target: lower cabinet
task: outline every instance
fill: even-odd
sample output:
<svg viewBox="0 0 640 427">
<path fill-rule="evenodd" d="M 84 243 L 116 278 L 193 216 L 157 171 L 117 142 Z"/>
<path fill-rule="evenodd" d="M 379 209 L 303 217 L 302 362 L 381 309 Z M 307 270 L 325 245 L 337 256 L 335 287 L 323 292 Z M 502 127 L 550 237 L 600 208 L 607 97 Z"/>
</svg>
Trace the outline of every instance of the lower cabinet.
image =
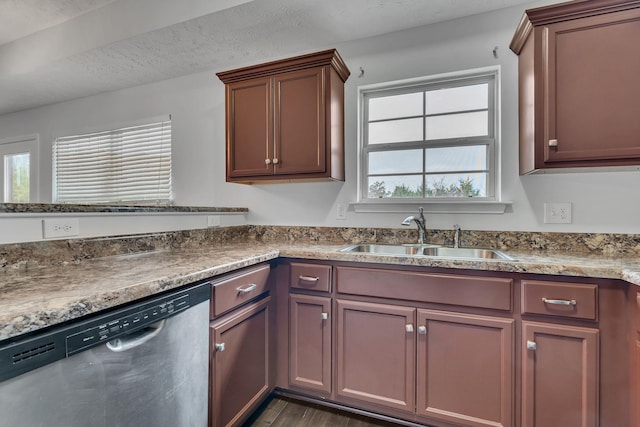
<svg viewBox="0 0 640 427">
<path fill-rule="evenodd" d="M 509 427 L 514 425 L 514 320 L 494 317 L 426 310 L 418 310 L 417 379 L 417 413 L 426 417 L 466 426 L 477 427 L 498 426 Z"/>
<path fill-rule="evenodd" d="M 522 339 L 524 344 L 522 366 L 522 399 L 523 427 L 597 427 L 599 423 L 598 411 L 599 345 L 599 333 L 598 329 L 522 321 Z"/>
<path fill-rule="evenodd" d="M 415 335 L 413 327 L 416 309 L 405 307 L 365 302 L 337 300 L 337 397 L 355 398 L 359 400 L 409 412 L 414 412 Z"/>
<path fill-rule="evenodd" d="M 331 326 L 332 322 L 331 309 L 331 299 L 327 297 L 291 294 L 290 299 L 289 344 L 290 351 L 289 358 L 289 387 L 300 388 L 326 395 L 331 394 Z"/>
<path fill-rule="evenodd" d="M 212 322 L 210 328 L 211 353 L 210 358 L 210 383 L 211 391 L 210 426 L 218 427 L 239 425 L 270 391 L 269 367 L 270 363 L 270 343 L 269 332 L 270 303 L 271 297 L 267 297 Z"/>
<path fill-rule="evenodd" d="M 563 279 L 548 276 L 453 272 L 400 267 L 298 261 L 284 264 L 280 289 L 287 293 L 279 301 L 279 310 L 288 305 L 288 312 L 279 323 L 280 353 L 289 359 L 281 364 L 288 374 L 279 374 L 278 387 L 310 399 L 421 424 L 438 427 L 640 427 L 640 292 L 628 293 L 628 286 L 619 281 Z"/>
<path fill-rule="evenodd" d="M 514 387 L 514 320 L 494 317 L 455 313 L 368 302 L 337 300 L 337 368 L 338 396 L 354 399 L 416 414 L 425 418 L 472 427 L 495 426 L 513 427 Z"/>
</svg>

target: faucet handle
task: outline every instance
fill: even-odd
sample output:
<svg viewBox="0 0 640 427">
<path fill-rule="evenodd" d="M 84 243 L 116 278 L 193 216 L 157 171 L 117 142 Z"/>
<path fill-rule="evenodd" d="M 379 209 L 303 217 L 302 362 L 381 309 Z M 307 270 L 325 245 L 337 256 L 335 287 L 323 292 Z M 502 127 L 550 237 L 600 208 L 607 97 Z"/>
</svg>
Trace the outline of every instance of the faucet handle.
<svg viewBox="0 0 640 427">
<path fill-rule="evenodd" d="M 458 248 L 460 243 L 460 238 L 461 228 L 458 224 L 454 224 L 453 227 L 454 232 L 453 241 L 453 246 L 454 248 Z"/>
<path fill-rule="evenodd" d="M 419 217 L 421 221 L 423 226 L 426 224 L 426 220 L 423 213 L 424 213 L 424 211 L 423 207 L 419 207 Z"/>
</svg>

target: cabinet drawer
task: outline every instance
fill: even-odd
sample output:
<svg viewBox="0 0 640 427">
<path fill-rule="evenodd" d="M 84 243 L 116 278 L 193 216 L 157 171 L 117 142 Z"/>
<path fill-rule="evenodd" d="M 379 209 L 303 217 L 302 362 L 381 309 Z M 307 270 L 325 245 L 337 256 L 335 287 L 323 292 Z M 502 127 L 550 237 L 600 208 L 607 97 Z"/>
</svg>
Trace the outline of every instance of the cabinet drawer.
<svg viewBox="0 0 640 427">
<path fill-rule="evenodd" d="M 331 288 L 331 266 L 327 265 L 303 263 L 290 263 L 290 284 L 291 288 L 312 290 L 316 291 L 330 292 Z"/>
<path fill-rule="evenodd" d="M 512 310 L 512 295 L 513 279 L 503 278 L 414 272 L 343 267 L 337 267 L 336 284 L 339 293 L 435 303 L 510 311 Z"/>
<path fill-rule="evenodd" d="M 270 265 L 264 265 L 221 279 L 212 281 L 211 318 L 218 316 L 255 298 L 268 291 L 269 279 Z"/>
<path fill-rule="evenodd" d="M 525 314 L 538 314 L 595 320 L 597 319 L 597 310 L 598 302 L 597 285 L 591 284 L 538 281 L 526 280 L 522 282 L 522 312 Z"/>
</svg>

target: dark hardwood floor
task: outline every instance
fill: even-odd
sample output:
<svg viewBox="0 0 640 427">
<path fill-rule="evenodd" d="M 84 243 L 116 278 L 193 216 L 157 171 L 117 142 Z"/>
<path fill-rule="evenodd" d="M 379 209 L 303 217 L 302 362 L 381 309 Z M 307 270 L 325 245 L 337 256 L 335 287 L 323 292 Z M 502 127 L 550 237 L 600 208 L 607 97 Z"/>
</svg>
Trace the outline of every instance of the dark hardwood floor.
<svg viewBox="0 0 640 427">
<path fill-rule="evenodd" d="M 397 427 L 397 424 L 374 419 L 354 414 L 350 414 L 336 409 L 329 408 L 316 404 L 304 402 L 280 396 L 274 396 L 259 408 L 242 427 Z"/>
</svg>

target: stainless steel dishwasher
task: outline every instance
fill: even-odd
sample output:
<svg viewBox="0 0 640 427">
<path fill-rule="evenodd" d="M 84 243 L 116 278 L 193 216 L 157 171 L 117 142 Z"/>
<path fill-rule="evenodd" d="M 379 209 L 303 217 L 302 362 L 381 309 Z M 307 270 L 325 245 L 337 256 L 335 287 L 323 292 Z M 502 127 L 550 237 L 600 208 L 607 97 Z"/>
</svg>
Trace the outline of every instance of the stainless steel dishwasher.
<svg viewBox="0 0 640 427">
<path fill-rule="evenodd" d="M 208 361 L 209 335 L 208 331 L 210 284 L 205 283 L 102 314 L 91 316 L 50 331 L 0 345 L 0 425 L 16 427 L 74 427 L 130 426 L 203 427 L 207 425 L 208 395 Z"/>
</svg>

